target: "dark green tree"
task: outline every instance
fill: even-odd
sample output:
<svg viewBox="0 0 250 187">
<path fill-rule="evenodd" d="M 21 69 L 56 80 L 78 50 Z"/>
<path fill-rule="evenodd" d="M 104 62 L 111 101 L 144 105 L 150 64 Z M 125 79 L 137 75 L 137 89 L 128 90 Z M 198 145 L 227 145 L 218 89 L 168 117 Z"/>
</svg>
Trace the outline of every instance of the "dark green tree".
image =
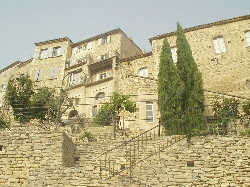
<svg viewBox="0 0 250 187">
<path fill-rule="evenodd" d="M 182 112 L 182 106 L 181 104 L 184 86 L 178 74 L 177 69 L 173 61 L 170 47 L 167 38 L 163 41 L 163 47 L 161 52 L 160 61 L 160 67 L 158 77 L 158 98 L 160 114 L 160 120 L 161 124 L 163 124 L 166 129 L 166 133 L 169 135 L 182 133 L 181 130 L 182 122 L 181 118 Z"/>
<path fill-rule="evenodd" d="M 202 76 L 201 72 L 198 69 L 198 67 L 192 55 L 192 52 L 183 30 L 179 23 L 177 23 L 177 39 L 176 43 L 177 47 L 177 67 L 179 75 L 184 84 L 184 90 L 182 97 L 182 108 L 184 115 L 183 117 L 184 121 L 184 130 L 186 134 L 190 134 L 193 129 L 197 129 L 201 130 L 206 128 L 205 119 L 203 114 L 205 106 L 204 105 L 204 96 Z"/>
</svg>

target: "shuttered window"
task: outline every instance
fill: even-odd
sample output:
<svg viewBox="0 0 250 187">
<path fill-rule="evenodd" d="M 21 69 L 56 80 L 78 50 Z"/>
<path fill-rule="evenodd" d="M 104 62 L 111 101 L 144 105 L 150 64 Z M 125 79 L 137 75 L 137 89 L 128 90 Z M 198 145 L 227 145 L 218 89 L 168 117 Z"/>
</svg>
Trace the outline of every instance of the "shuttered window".
<svg viewBox="0 0 250 187">
<path fill-rule="evenodd" d="M 151 102 L 147 102 L 146 105 L 146 121 L 149 122 L 153 122 L 154 121 L 153 108 L 153 103 Z"/>
<path fill-rule="evenodd" d="M 216 37 L 218 38 L 214 38 L 213 41 L 214 46 L 216 54 L 217 53 L 218 54 L 226 52 L 226 49 L 224 39 L 223 37 Z"/>
<path fill-rule="evenodd" d="M 148 69 L 146 68 L 141 68 L 138 73 L 139 76 L 144 77 L 148 77 Z"/>
</svg>

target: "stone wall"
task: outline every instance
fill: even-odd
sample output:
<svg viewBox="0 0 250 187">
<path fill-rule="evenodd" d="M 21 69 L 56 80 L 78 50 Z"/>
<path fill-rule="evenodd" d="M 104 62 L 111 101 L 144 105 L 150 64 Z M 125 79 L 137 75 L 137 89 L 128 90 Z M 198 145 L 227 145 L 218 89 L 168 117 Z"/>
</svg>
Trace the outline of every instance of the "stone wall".
<svg viewBox="0 0 250 187">
<path fill-rule="evenodd" d="M 90 142 L 76 141 L 72 134 L 65 133 L 66 128 L 53 128 L 49 130 L 42 129 L 34 126 L 22 126 L 15 124 L 10 130 L 0 130 L 0 186 L 42 186 L 131 186 L 149 186 L 221 186 L 246 186 L 250 185 L 250 137 L 243 137 L 233 136 L 231 137 L 211 136 L 203 138 L 193 138 L 189 146 L 184 139 L 177 144 L 154 156 L 149 159 L 145 159 L 133 169 L 132 182 L 130 184 L 129 175 L 125 173 L 118 177 L 113 177 L 108 180 L 105 178 L 100 179 L 99 162 L 98 156 L 105 151 L 110 149 L 121 143 L 122 139 L 113 140 L 101 138 L 96 142 Z M 144 146 L 145 150 L 141 150 L 141 157 L 147 156 L 148 152 L 155 151 L 155 147 L 160 141 L 163 145 L 169 137 L 162 137 L 158 140 L 150 140 L 147 142 L 148 146 Z M 121 147 L 113 151 L 110 155 L 112 159 L 118 162 L 124 162 L 126 151 L 126 147 Z M 100 127 L 99 132 L 97 128 L 94 131 L 100 134 L 107 133 L 113 128 L 104 129 Z M 188 161 L 192 165 L 187 165 Z"/>
</svg>

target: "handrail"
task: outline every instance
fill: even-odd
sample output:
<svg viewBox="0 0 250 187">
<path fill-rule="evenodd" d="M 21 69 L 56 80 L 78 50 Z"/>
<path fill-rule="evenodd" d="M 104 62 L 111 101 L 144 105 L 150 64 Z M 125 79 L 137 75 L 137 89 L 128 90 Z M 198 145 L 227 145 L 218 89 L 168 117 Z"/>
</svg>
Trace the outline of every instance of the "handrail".
<svg viewBox="0 0 250 187">
<path fill-rule="evenodd" d="M 139 137 L 142 136 L 148 132 L 151 131 L 156 128 L 160 126 L 159 124 L 155 126 L 148 130 L 147 130 L 140 134 L 136 136 L 131 138 L 130 140 L 124 142 L 119 145 L 118 145 L 111 149 L 106 151 L 107 152 L 104 152 L 95 158 L 97 159 L 102 156 L 109 153 L 118 148 L 122 147 L 123 145 L 126 146 L 126 145 L 134 140 Z"/>
</svg>

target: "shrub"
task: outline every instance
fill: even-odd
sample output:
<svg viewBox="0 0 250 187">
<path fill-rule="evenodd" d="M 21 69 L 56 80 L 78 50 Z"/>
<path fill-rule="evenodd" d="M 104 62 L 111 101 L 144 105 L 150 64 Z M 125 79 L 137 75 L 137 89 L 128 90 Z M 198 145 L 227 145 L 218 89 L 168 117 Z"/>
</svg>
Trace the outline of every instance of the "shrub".
<svg viewBox="0 0 250 187">
<path fill-rule="evenodd" d="M 81 139 L 87 138 L 89 142 L 94 142 L 98 140 L 96 138 L 91 132 L 85 131 L 83 135 L 82 134 Z"/>
</svg>

